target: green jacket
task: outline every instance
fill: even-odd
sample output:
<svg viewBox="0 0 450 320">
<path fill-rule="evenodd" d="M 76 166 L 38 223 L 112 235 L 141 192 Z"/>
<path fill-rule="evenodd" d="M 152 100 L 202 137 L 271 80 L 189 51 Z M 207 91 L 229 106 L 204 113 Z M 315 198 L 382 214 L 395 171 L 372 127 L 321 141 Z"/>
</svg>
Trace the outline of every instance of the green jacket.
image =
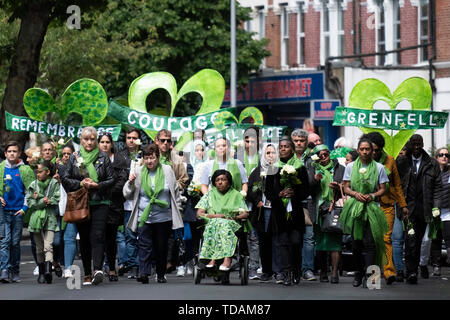
<svg viewBox="0 0 450 320">
<path fill-rule="evenodd" d="M 30 219 L 28 227 L 28 232 L 38 232 L 42 230 L 59 231 L 57 220 L 57 210 L 60 198 L 60 188 L 59 184 L 55 179 L 51 179 L 49 185 L 43 195 L 39 194 L 36 200 L 34 197 L 34 193 L 39 191 L 37 180 L 34 180 L 27 189 L 26 198 L 25 198 L 28 208 L 27 213 L 30 213 Z M 45 194 L 50 200 L 50 204 L 46 206 L 43 201 Z"/>
</svg>

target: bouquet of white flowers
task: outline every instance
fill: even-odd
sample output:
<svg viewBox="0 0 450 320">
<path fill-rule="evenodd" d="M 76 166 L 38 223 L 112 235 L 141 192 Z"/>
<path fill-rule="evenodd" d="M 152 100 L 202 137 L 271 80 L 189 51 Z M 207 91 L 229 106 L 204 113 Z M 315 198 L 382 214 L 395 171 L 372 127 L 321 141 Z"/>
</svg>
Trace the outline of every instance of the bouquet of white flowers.
<svg viewBox="0 0 450 320">
<path fill-rule="evenodd" d="M 196 183 L 193 181 L 192 180 L 189 186 L 188 185 L 187 191 L 188 195 L 195 198 L 200 198 L 201 196 L 201 184 Z"/>
<path fill-rule="evenodd" d="M 298 177 L 297 171 L 296 170 L 294 166 L 287 164 L 282 167 L 280 174 L 281 175 L 280 184 L 285 188 L 291 188 L 295 185 L 297 185 L 301 184 L 301 180 Z M 282 201 L 285 207 L 286 207 L 287 215 L 287 220 L 293 219 L 292 218 L 292 208 L 291 199 L 289 198 L 282 197 Z"/>
</svg>

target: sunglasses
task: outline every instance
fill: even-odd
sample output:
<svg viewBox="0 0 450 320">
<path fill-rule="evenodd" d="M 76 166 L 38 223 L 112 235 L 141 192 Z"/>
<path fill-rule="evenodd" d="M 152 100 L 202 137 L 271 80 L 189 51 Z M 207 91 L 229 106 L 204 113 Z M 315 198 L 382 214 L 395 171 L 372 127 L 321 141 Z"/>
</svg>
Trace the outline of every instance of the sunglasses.
<svg viewBox="0 0 450 320">
<path fill-rule="evenodd" d="M 162 143 L 167 143 L 165 142 L 170 143 L 173 141 L 170 139 L 157 139 Z"/>
<path fill-rule="evenodd" d="M 450 157 L 449 153 L 441 153 L 437 156 L 440 157 L 446 157 L 448 160 Z"/>
<path fill-rule="evenodd" d="M 102 137 L 106 135 L 107 136 L 112 137 L 112 134 L 110 132 L 106 131 L 101 131 L 103 132 L 99 133 L 99 137 Z"/>
</svg>

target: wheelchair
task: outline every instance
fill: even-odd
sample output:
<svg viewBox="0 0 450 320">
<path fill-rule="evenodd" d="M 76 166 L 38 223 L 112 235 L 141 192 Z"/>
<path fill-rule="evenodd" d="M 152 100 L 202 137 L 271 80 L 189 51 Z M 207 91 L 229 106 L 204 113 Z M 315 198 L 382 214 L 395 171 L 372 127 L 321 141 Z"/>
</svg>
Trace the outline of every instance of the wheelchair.
<svg viewBox="0 0 450 320">
<path fill-rule="evenodd" d="M 206 264 L 199 258 L 202 245 L 203 237 L 199 240 L 199 250 L 194 259 L 195 262 L 193 272 L 194 284 L 196 285 L 201 283 L 202 279 L 213 278 L 214 282 L 220 283 L 224 285 L 230 284 L 230 273 L 237 270 L 239 272 L 240 282 L 241 285 L 248 285 L 249 267 L 249 255 L 247 243 L 247 233 L 243 231 L 243 226 L 235 234 L 238 238 L 234 255 L 231 258 L 231 266 L 230 270 L 226 271 L 219 270 L 219 266 L 223 263 L 224 259 L 219 259 L 215 260 L 215 265 L 211 268 L 206 268 Z M 240 220 L 243 222 L 246 220 Z M 205 259 L 207 261 L 209 262 L 209 260 Z"/>
</svg>

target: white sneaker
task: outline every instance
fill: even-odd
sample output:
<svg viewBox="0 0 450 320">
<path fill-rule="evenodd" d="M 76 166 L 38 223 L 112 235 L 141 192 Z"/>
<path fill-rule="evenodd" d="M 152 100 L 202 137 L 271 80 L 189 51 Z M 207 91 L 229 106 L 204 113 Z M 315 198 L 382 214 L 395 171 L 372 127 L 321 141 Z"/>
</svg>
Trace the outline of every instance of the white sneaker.
<svg viewBox="0 0 450 320">
<path fill-rule="evenodd" d="M 188 275 L 192 275 L 193 274 L 193 270 L 192 266 L 187 266 L 186 269 L 186 274 Z"/>
<path fill-rule="evenodd" d="M 179 277 L 184 277 L 186 272 L 186 270 L 185 266 L 178 266 L 177 268 L 177 272 L 176 276 Z"/>
<path fill-rule="evenodd" d="M 262 271 L 262 267 L 259 267 L 257 270 L 258 275 L 259 274 L 260 274 L 264 273 Z"/>
<path fill-rule="evenodd" d="M 37 265 L 33 271 L 33 275 L 35 276 L 38 276 L 39 274 L 39 268 Z"/>
<path fill-rule="evenodd" d="M 63 277 L 65 278 L 69 278 L 73 277 L 73 275 L 70 269 L 65 269 L 64 272 Z"/>
</svg>

